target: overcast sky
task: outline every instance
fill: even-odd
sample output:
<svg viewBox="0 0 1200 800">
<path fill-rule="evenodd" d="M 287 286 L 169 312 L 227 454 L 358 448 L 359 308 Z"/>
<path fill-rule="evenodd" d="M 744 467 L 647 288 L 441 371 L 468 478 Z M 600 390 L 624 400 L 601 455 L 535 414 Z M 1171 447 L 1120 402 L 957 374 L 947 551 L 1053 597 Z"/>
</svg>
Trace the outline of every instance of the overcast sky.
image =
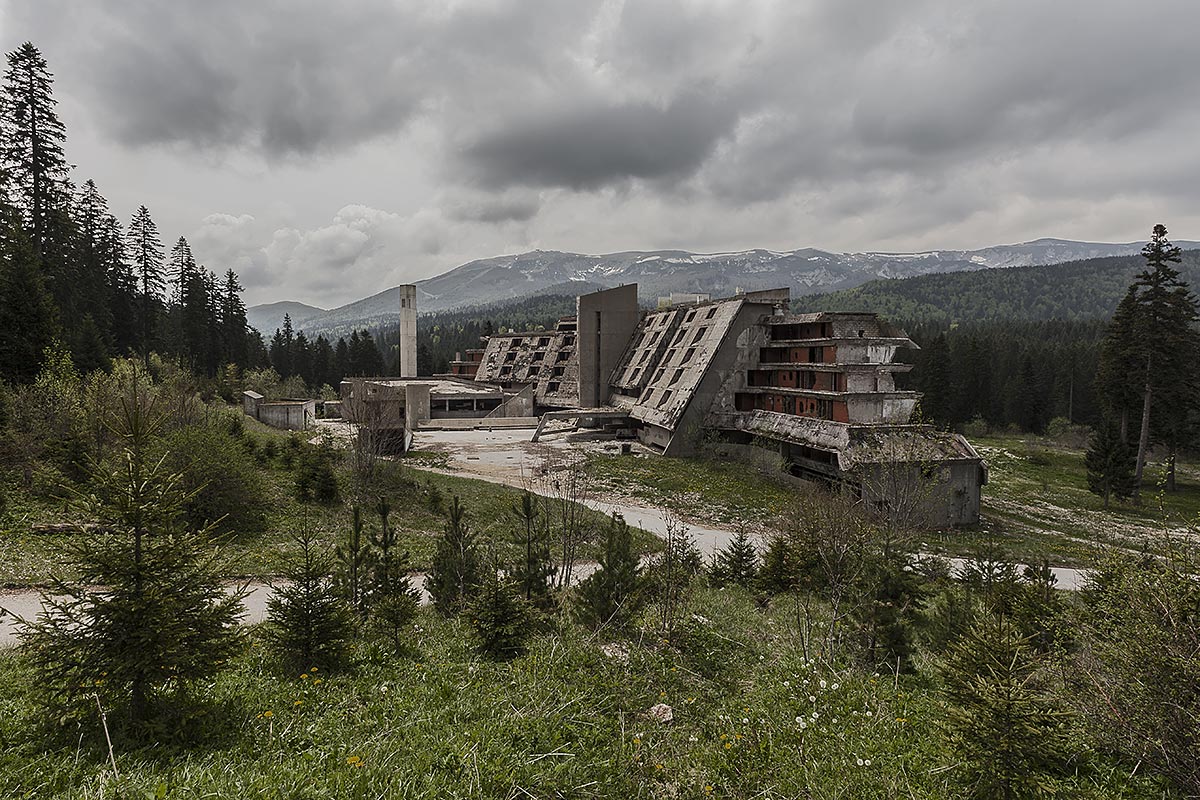
<svg viewBox="0 0 1200 800">
<path fill-rule="evenodd" d="M 49 60 L 77 183 L 92 176 L 123 222 L 144 202 L 168 242 L 183 234 L 206 266 L 239 272 L 251 304 L 291 298 L 327 308 L 482 257 L 542 248 L 592 253 L 669 247 L 701 251 L 811 247 L 841 251 L 971 248 L 1048 236 L 1103 241 L 1141 241 L 1159 220 L 1178 238 L 1200 238 L 1200 4 L 1191 0 L 498 0 L 338 0 L 0 0 L 0 43 L 6 52 L 31 39 Z"/>
</svg>

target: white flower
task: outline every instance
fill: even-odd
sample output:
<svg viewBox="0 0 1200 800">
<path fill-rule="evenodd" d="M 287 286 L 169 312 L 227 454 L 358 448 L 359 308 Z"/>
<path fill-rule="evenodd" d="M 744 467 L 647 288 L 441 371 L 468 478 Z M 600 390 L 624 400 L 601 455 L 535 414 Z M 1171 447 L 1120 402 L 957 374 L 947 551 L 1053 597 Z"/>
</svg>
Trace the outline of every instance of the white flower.
<svg viewBox="0 0 1200 800">
<path fill-rule="evenodd" d="M 809 695 L 808 699 L 809 699 L 810 702 L 816 702 L 816 697 L 813 695 Z"/>
<path fill-rule="evenodd" d="M 866 766 L 870 766 L 872 762 L 871 761 L 870 759 L 865 759 L 862 763 Z"/>
<path fill-rule="evenodd" d="M 742 718 L 742 722 L 743 724 L 747 724 L 749 723 L 749 719 L 744 717 Z"/>
<path fill-rule="evenodd" d="M 794 721 L 798 724 L 804 724 L 803 719 L 804 718 L 800 716 L 796 716 Z"/>
<path fill-rule="evenodd" d="M 869 717 L 873 717 L 873 712 L 869 710 L 866 712 L 866 716 Z"/>
<path fill-rule="evenodd" d="M 819 683 L 820 687 L 823 689 L 827 688 L 827 683 L 823 678 Z"/>
<path fill-rule="evenodd" d="M 790 681 L 786 681 L 785 679 L 782 684 L 785 688 L 790 687 Z"/>
<path fill-rule="evenodd" d="M 858 758 L 856 761 L 857 766 L 861 767 L 864 766 L 864 761 L 862 758 Z"/>
<path fill-rule="evenodd" d="M 819 713 L 815 711 L 811 713 L 811 720 L 815 720 L 819 718 Z"/>
<path fill-rule="evenodd" d="M 688 741 L 694 743 L 698 741 L 697 737 L 695 735 L 689 736 Z"/>
<path fill-rule="evenodd" d="M 831 688 L 836 691 L 837 690 L 839 689 L 839 685 L 838 683 L 834 683 Z"/>
</svg>

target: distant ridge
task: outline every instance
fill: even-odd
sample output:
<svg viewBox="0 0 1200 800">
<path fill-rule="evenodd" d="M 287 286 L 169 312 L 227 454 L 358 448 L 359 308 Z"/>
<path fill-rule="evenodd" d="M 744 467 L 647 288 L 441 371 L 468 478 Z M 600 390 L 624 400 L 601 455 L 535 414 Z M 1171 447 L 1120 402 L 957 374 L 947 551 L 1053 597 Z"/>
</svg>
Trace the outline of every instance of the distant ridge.
<svg viewBox="0 0 1200 800">
<path fill-rule="evenodd" d="M 795 297 L 848 289 L 876 280 L 994 268 L 1041 265 L 1139 253 L 1143 243 L 1096 243 L 1044 238 L 1028 242 L 970 250 L 934 250 L 915 253 L 836 253 L 810 248 L 787 251 L 756 249 L 735 252 L 702 254 L 679 250 L 637 251 L 592 255 L 540 250 L 473 261 L 417 284 L 419 310 L 429 312 L 492 304 L 570 287 L 579 292 L 637 282 L 644 301 L 675 291 L 729 295 L 735 292 L 788 286 Z M 392 322 L 398 303 L 398 290 L 393 288 L 326 312 L 302 304 L 292 316 L 294 326 L 310 333 L 329 332 Z M 283 305 L 276 303 L 248 309 L 249 322 L 265 334 L 273 333 L 283 316 L 261 311 Z M 1200 242 L 1178 241 L 1182 248 L 1200 247 Z"/>
</svg>

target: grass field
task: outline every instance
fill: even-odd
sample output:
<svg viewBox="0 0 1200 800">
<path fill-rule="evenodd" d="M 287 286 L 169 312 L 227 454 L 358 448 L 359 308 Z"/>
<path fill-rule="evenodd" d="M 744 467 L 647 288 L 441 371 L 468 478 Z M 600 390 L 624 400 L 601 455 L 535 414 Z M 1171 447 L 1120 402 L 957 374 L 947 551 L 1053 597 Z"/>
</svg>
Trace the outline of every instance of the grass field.
<svg viewBox="0 0 1200 800">
<path fill-rule="evenodd" d="M 389 523 L 401 533 L 401 546 L 409 551 L 413 569 L 426 569 L 445 519 L 443 508 L 457 495 L 467 510 L 468 520 L 480 533 L 498 543 L 502 552 L 515 528 L 510 509 L 520 496 L 520 490 L 486 481 L 436 473 L 418 468 L 442 466 L 436 454 L 419 454 L 386 464 L 390 473 L 381 490 L 393 507 Z M 263 578 L 279 573 L 281 557 L 295 551 L 294 536 L 307 528 L 323 546 L 331 548 L 351 531 L 352 510 L 345 499 L 331 506 L 298 502 L 294 497 L 295 483 L 293 470 L 276 460 L 262 464 L 260 472 L 264 486 L 265 530 L 230 538 L 225 548 L 231 578 Z M 46 585 L 53 574 L 61 574 L 61 550 L 78 533 L 34 533 L 34 525 L 81 521 L 68 502 L 49 498 L 45 492 L 27 491 L 10 484 L 6 511 L 0 514 L 0 586 L 15 587 Z M 288 434 L 247 419 L 247 435 L 261 443 L 272 440 L 281 446 Z M 656 536 L 637 529 L 634 544 L 640 552 L 651 552 L 659 546 Z M 597 532 L 608 522 L 602 514 L 586 509 L 581 512 L 586 522 Z M 344 496 L 350 483 L 350 467 L 345 462 L 335 467 Z M 362 509 L 366 529 L 377 529 L 379 518 L 371 507 Z M 594 542 L 583 549 L 585 559 L 595 555 Z M 434 492 L 441 497 L 440 509 L 430 503 Z"/>
<path fill-rule="evenodd" d="M 974 441 L 989 468 L 989 484 L 982 489 L 982 523 L 968 528 L 921 532 L 916 541 L 920 550 L 967 557 L 984 545 L 998 545 L 1015 558 L 1028 561 L 1046 558 L 1060 566 L 1085 566 L 1095 562 L 1106 547 L 1153 551 L 1164 531 L 1182 532 L 1200 530 L 1200 465 L 1183 461 L 1178 466 L 1177 491 L 1169 494 L 1162 486 L 1163 464 L 1152 462 L 1147 469 L 1142 506 L 1115 503 L 1106 511 L 1100 498 L 1087 490 L 1084 452 L 1036 437 L 985 437 Z M 764 530 L 776 526 L 800 493 L 795 486 L 747 464 L 709 459 L 671 459 L 654 456 L 589 455 L 587 467 L 601 484 L 617 494 L 668 505 L 686 517 L 721 524 L 745 522 Z"/>
<path fill-rule="evenodd" d="M 610 640 L 560 620 L 558 631 L 535 638 L 530 653 L 506 664 L 476 658 L 462 623 L 422 612 L 412 633 L 412 651 L 399 657 L 364 647 L 353 670 L 343 675 L 279 673 L 255 631 L 229 668 L 197 691 L 204 712 L 187 731 L 199 744 L 135 748 L 117 734 L 113 742 L 120 779 L 114 778 L 97 721 L 64 732 L 52 746 L 36 734 L 47 724 L 32 702 L 24 665 L 16 655 L 0 653 L 0 796 L 18 798 L 443 798 L 595 797 L 618 798 L 957 798 L 963 792 L 942 735 L 943 703 L 926 678 L 880 674 L 822 659 L 806 660 L 789 599 L 761 610 L 743 590 L 700 589 L 692 598 L 679 633 L 669 645 L 648 627 L 625 640 Z M 1129 776 L 1079 744 L 1071 773 L 1059 778 L 1060 795 L 1077 798 L 1162 797 L 1154 782 Z M 656 721 L 648 711 L 659 703 L 671 707 L 671 722 Z"/>
</svg>

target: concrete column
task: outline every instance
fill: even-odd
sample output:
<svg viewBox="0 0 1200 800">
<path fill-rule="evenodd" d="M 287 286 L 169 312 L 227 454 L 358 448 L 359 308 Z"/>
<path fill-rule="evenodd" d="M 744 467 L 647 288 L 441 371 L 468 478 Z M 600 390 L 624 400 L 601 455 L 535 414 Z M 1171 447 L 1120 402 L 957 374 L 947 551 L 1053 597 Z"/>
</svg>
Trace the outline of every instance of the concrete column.
<svg viewBox="0 0 1200 800">
<path fill-rule="evenodd" d="M 417 320 L 416 297 L 417 290 L 415 285 L 400 285 L 400 292 L 399 361 L 399 377 L 417 377 Z"/>
<path fill-rule="evenodd" d="M 416 430 L 422 422 L 428 421 L 431 417 L 430 406 L 430 385 L 422 383 L 409 383 L 405 388 L 405 427 L 409 430 Z"/>
</svg>

